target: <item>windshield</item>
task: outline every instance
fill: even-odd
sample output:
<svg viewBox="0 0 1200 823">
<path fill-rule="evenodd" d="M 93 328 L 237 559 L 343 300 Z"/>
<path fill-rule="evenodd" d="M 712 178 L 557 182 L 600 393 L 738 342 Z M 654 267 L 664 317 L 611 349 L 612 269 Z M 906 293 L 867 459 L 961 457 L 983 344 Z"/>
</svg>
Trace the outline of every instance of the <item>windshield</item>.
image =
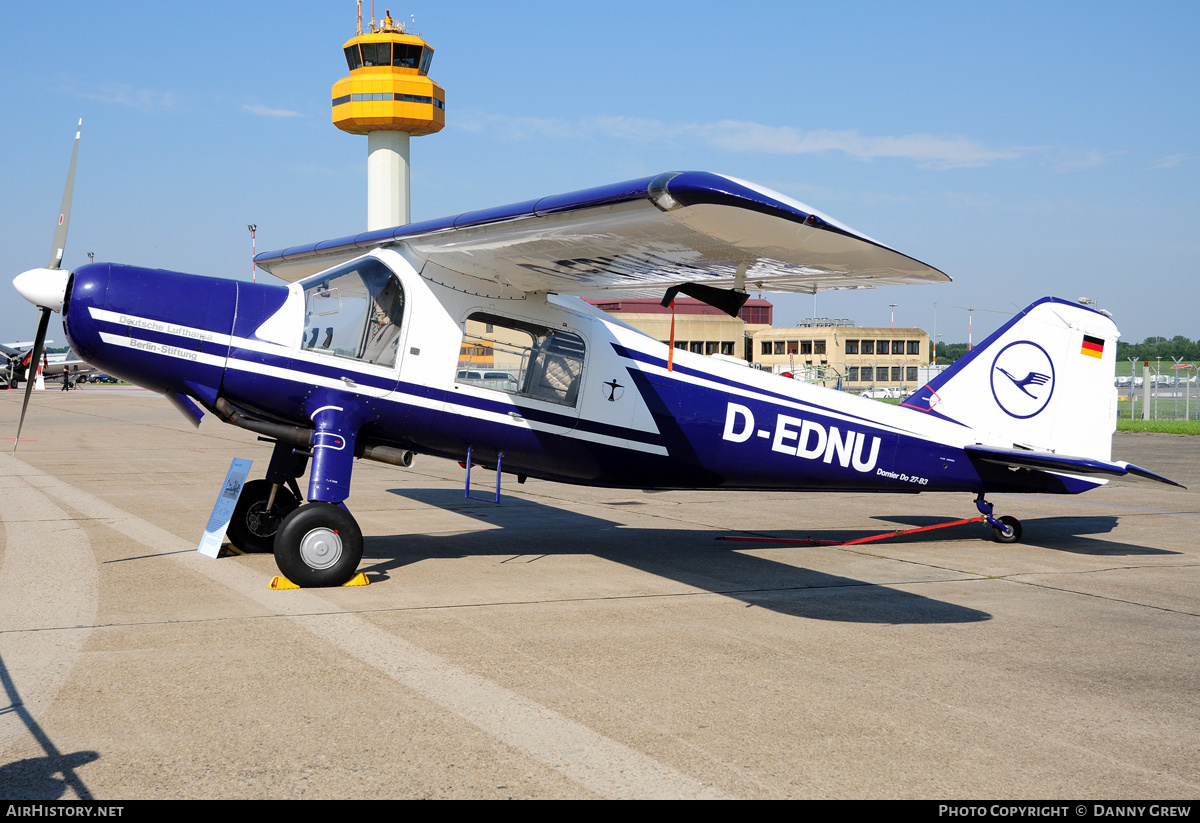
<svg viewBox="0 0 1200 823">
<path fill-rule="evenodd" d="M 305 297 L 305 330 L 301 346 L 305 350 L 358 360 L 382 366 L 394 366 L 403 316 L 404 296 L 399 281 L 387 266 L 368 256 L 301 281 Z"/>
</svg>

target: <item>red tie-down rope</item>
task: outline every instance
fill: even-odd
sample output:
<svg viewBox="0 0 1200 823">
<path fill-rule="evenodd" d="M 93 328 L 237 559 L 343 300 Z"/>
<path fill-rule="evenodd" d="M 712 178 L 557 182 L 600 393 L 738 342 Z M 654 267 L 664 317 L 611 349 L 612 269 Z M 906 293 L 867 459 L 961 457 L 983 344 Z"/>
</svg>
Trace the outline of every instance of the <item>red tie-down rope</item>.
<svg viewBox="0 0 1200 823">
<path fill-rule="evenodd" d="M 845 546 L 870 542 L 927 531 L 971 523 L 985 522 L 987 517 L 980 517 L 965 519 L 906 530 L 884 533 L 847 541 L 839 541 L 819 540 L 811 538 L 776 538 L 719 535 L 716 539 L 725 541 L 812 545 Z"/>
</svg>

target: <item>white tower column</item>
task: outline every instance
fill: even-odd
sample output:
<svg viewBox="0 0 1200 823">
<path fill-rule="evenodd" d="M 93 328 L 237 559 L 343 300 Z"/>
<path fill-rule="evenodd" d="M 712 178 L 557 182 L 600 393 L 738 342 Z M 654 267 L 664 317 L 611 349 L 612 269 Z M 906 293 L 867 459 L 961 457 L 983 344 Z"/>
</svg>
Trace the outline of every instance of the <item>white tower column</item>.
<svg viewBox="0 0 1200 823">
<path fill-rule="evenodd" d="M 410 223 L 410 133 L 401 131 L 377 130 L 368 133 L 368 204 L 367 227 L 369 231 L 403 225 Z"/>
</svg>

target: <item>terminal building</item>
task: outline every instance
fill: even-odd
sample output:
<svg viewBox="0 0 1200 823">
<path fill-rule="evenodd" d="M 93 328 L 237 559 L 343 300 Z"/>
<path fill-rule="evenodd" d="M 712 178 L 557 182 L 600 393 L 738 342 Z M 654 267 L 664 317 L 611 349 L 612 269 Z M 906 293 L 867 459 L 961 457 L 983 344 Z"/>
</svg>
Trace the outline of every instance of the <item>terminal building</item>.
<svg viewBox="0 0 1200 823">
<path fill-rule="evenodd" d="M 795 328 L 772 328 L 754 332 L 752 336 L 753 356 L 750 361 L 753 365 L 778 373 L 787 371 L 802 379 L 811 379 L 830 384 L 840 379 L 843 389 L 850 391 L 886 388 L 897 389 L 906 394 L 918 388 L 928 380 L 923 367 L 930 362 L 930 342 L 928 334 L 918 328 L 860 327 L 849 325 L 849 321 L 833 321 L 818 319 L 808 321 Z"/>
<path fill-rule="evenodd" d="M 794 328 L 773 328 L 773 304 L 763 299 L 749 299 L 736 318 L 695 299 L 679 297 L 675 302 L 674 347 L 703 355 L 718 354 L 742 359 L 753 367 L 851 391 L 890 389 L 907 395 L 929 380 L 930 336 L 919 328 L 856 327 L 849 320 L 807 319 Z M 593 299 L 589 302 L 641 331 L 669 345 L 671 337 L 672 311 L 654 299 Z"/>
<path fill-rule="evenodd" d="M 773 317 L 773 305 L 768 301 L 760 299 L 749 299 L 736 317 L 732 317 L 721 310 L 690 297 L 676 297 L 675 302 L 675 348 L 706 355 L 719 354 L 750 361 L 748 335 L 756 331 L 770 328 Z M 592 299 L 588 302 L 648 335 L 669 344 L 671 336 L 672 310 L 653 297 L 629 299 Z"/>
</svg>

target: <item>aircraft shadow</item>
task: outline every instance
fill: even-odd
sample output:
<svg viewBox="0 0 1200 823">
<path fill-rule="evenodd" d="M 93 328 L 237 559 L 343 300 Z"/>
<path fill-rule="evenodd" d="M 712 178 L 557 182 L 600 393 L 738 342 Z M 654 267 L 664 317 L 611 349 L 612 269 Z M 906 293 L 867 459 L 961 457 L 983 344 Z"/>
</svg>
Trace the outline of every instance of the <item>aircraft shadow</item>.
<svg viewBox="0 0 1200 823">
<path fill-rule="evenodd" d="M 449 489 L 390 489 L 390 493 L 443 509 L 461 511 L 497 528 L 450 535 L 413 534 L 366 538 L 364 571 L 384 574 L 418 560 L 476 555 L 526 555 L 589 554 L 752 605 L 796 617 L 843 622 L 891 624 L 930 624 L 976 622 L 990 619 L 990 614 L 888 587 L 795 566 L 739 551 L 748 545 L 717 541 L 714 531 L 681 529 L 644 529 L 624 527 L 612 521 L 544 505 L 522 497 L 508 496 L 498 506 L 464 499 L 461 491 Z M 513 533 L 520 534 L 520 542 L 514 547 Z"/>
<path fill-rule="evenodd" d="M 1176 555 L 1180 552 L 1108 540 L 1096 539 L 1092 535 L 1111 534 L 1116 528 L 1120 518 L 1110 515 L 1097 516 L 1066 516 L 1022 519 L 1023 535 L 1020 544 L 1055 551 L 1097 556 L 1131 556 Z M 986 525 L 975 523 L 895 538 L 894 542 L 911 542 L 959 539 L 974 532 L 990 543 L 990 530 Z M 880 515 L 872 518 L 888 524 L 885 528 L 917 528 L 946 522 L 946 518 L 934 516 L 902 515 Z M 819 539 L 841 539 L 827 532 Z"/>
<path fill-rule="evenodd" d="M 71 787 L 76 799 L 87 801 L 95 799 L 75 771 L 78 767 L 99 759 L 100 755 L 94 751 L 83 751 L 67 754 L 60 753 L 48 736 L 26 708 L 2 658 L 0 658 L 0 681 L 8 700 L 8 706 L 0 709 L 0 714 L 15 713 L 44 751 L 46 756 L 16 761 L 0 766 L 0 795 L 9 800 L 60 800 Z"/>
</svg>

